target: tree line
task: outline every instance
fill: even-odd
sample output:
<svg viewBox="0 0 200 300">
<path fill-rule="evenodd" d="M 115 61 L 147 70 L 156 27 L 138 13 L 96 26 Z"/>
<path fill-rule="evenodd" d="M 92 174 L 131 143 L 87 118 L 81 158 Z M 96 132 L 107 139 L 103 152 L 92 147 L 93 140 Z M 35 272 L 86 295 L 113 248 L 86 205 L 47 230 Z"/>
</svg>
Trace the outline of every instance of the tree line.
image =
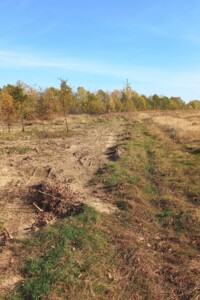
<svg viewBox="0 0 200 300">
<path fill-rule="evenodd" d="M 101 114 L 113 112 L 145 111 L 148 110 L 169 110 L 192 109 L 200 109 L 200 100 L 193 100 L 186 104 L 180 97 L 174 97 L 160 96 L 156 94 L 148 97 L 144 95 L 139 94 L 131 88 L 130 83 L 127 81 L 124 87 L 120 90 L 114 90 L 111 92 L 106 92 L 102 90 L 91 92 L 82 87 L 78 87 L 75 92 L 66 80 L 60 79 L 60 88 L 50 87 L 44 90 L 40 89 L 35 89 L 20 81 L 19 81 L 14 85 L 8 84 L 0 89 L 0 113 L 1 121 L 8 126 L 7 127 L 9 132 L 13 122 L 21 122 L 22 131 L 24 131 L 24 124 L 25 120 L 31 120 L 38 119 L 42 121 L 49 120 L 56 115 L 61 115 L 64 117 L 66 130 L 68 131 L 67 114 L 79 114 L 83 113 L 94 114 Z"/>
</svg>

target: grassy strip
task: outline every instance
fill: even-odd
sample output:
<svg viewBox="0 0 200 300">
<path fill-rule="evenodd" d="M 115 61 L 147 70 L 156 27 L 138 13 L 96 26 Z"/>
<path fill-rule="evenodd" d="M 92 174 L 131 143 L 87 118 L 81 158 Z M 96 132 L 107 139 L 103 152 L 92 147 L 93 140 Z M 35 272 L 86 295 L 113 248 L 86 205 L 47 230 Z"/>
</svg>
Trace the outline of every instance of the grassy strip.
<svg viewBox="0 0 200 300">
<path fill-rule="evenodd" d="M 124 153 L 121 159 L 116 162 L 111 162 L 105 166 L 101 173 L 103 173 L 100 178 L 100 181 L 102 181 L 106 189 L 114 192 L 115 196 L 122 199 L 126 199 L 133 200 L 137 198 L 142 198 L 147 196 L 151 196 L 156 190 L 156 186 L 152 183 L 151 178 L 151 174 L 152 166 L 151 162 L 149 158 L 152 154 L 152 149 L 157 142 L 146 136 L 146 129 L 143 125 L 135 123 L 134 126 L 131 126 L 132 139 L 125 143 L 124 149 Z"/>
<path fill-rule="evenodd" d="M 196 299 L 200 292 L 198 288 L 198 278 L 199 274 L 197 270 L 199 249 L 200 223 L 198 211 L 200 172 L 200 162 L 198 157 L 183 151 L 181 145 L 177 145 L 155 127 L 149 124 L 132 123 L 131 129 L 132 139 L 126 143 L 125 151 L 121 159 L 116 162 L 107 165 L 100 176 L 100 180 L 104 185 L 106 190 L 114 196 L 109 198 L 120 208 L 122 212 L 117 216 L 121 223 L 118 227 L 119 233 L 124 228 L 117 245 L 119 249 L 118 253 L 122 264 L 127 266 L 121 271 L 130 274 L 130 281 L 124 282 L 127 291 L 136 293 L 135 299 L 190 299 Z M 123 258 L 129 256 L 128 262 Z"/>
<path fill-rule="evenodd" d="M 20 139 L 31 139 L 29 140 L 36 139 L 41 139 L 41 140 L 50 138 L 53 139 L 61 138 L 70 137 L 74 134 L 72 131 L 68 132 L 61 128 L 60 130 L 58 129 L 54 129 L 54 128 L 50 126 L 43 130 L 32 127 L 32 128 L 25 129 L 27 130 L 25 132 L 15 131 L 11 133 L 4 132 L 0 132 L 0 140 L 5 141 L 17 141 Z"/>
</svg>

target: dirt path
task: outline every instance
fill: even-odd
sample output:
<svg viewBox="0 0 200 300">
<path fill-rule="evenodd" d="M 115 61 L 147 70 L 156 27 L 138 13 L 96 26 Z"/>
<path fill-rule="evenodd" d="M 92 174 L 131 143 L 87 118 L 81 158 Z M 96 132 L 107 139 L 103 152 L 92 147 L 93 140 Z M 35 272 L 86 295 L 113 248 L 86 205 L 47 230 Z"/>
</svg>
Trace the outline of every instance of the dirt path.
<svg viewBox="0 0 200 300">
<path fill-rule="evenodd" d="M 28 191 L 29 187 L 42 181 L 48 182 L 49 181 L 59 180 L 69 185 L 71 189 L 79 194 L 82 201 L 92 206 L 101 212 L 110 213 L 115 209 L 114 206 L 103 200 L 103 196 L 90 182 L 95 173 L 102 165 L 108 161 L 105 150 L 116 143 L 117 137 L 123 130 L 123 124 L 118 121 L 117 126 L 115 122 L 99 122 L 88 125 L 81 125 L 71 129 L 74 134 L 66 139 L 62 138 L 56 138 L 38 140 L 30 139 L 20 139 L 16 141 L 3 141 L 0 143 L 1 157 L 0 182 L 0 226 L 1 224 L 0 249 L 1 258 L 0 265 L 0 294 L 17 283 L 21 279 L 15 268 L 17 261 L 17 257 L 13 255 L 11 246 L 13 240 L 20 239 L 30 235 L 37 221 L 38 210 L 33 206 L 27 203 L 24 196 Z"/>
</svg>

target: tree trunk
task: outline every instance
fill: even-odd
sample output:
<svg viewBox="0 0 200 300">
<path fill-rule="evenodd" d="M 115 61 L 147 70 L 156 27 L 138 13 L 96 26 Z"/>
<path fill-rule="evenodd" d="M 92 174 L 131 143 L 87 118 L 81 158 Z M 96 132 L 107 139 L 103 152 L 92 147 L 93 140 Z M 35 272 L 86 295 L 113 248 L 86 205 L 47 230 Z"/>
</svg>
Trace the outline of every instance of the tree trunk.
<svg viewBox="0 0 200 300">
<path fill-rule="evenodd" d="M 65 129 L 67 133 L 69 130 L 67 118 L 65 113 L 64 120 L 65 118 Z"/>
<path fill-rule="evenodd" d="M 67 111 L 64 99 L 63 100 L 63 110 L 64 114 L 65 128 L 66 132 L 70 131 L 69 130 L 67 118 Z"/>
<path fill-rule="evenodd" d="M 25 130 L 24 124 L 24 120 L 23 115 L 21 119 L 22 125 L 22 132 L 26 131 Z"/>
<path fill-rule="evenodd" d="M 24 123 L 24 119 L 23 110 L 22 103 L 20 109 L 21 118 L 22 132 L 26 131 L 25 130 Z"/>
<path fill-rule="evenodd" d="M 10 133 L 10 125 L 9 121 L 7 125 L 8 129 L 8 133 Z"/>
</svg>

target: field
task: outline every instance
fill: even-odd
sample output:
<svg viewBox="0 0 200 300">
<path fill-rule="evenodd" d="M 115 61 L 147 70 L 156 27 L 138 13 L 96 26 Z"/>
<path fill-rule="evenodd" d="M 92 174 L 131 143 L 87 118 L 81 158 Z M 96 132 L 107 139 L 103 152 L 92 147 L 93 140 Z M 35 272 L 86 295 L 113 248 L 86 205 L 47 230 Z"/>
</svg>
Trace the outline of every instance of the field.
<svg viewBox="0 0 200 300">
<path fill-rule="evenodd" d="M 81 115 L 68 116 L 69 132 L 65 132 L 61 118 L 42 124 L 38 122 L 27 124 L 25 132 L 20 132 L 19 126 L 14 126 L 9 134 L 3 126 L 0 135 L 0 158 L 1 162 L 0 177 L 0 250 L 1 254 L 0 267 L 0 292 L 2 299 L 67 299 L 72 300 L 87 299 L 180 300 L 200 299 L 200 166 L 200 111 L 152 111 L 132 113 L 110 114 L 97 116 Z"/>
</svg>

